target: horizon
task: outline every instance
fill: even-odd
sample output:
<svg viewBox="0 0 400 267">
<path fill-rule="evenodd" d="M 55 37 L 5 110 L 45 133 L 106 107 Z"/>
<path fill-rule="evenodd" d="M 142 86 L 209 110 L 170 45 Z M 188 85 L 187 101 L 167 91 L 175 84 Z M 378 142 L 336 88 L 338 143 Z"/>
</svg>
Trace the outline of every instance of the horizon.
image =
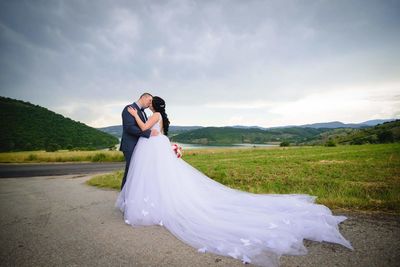
<svg viewBox="0 0 400 267">
<path fill-rule="evenodd" d="M 346 122 L 337 120 L 327 121 L 322 121 L 307 123 L 293 124 L 289 124 L 273 126 L 266 126 L 266 127 L 258 125 L 245 125 L 241 124 L 227 125 L 198 125 L 194 124 L 188 125 L 182 125 L 172 124 L 169 126 L 186 127 L 245 127 L 252 128 L 250 127 L 269 128 L 275 128 L 293 126 L 293 127 L 300 126 L 325 123 L 332 123 L 355 124 L 361 124 L 366 122 L 378 120 L 379 121 L 392 121 L 399 120 L 400 117 L 396 118 L 380 118 L 368 120 L 364 120 L 357 122 Z M 105 128 L 109 127 L 122 126 L 122 120 L 120 124 L 108 125 L 104 126 L 96 127 L 89 125 L 84 122 L 75 119 L 54 111 L 49 108 L 40 106 L 58 114 L 62 115 L 67 118 L 83 123 L 91 127 L 98 129 Z M 33 105 L 38 105 L 36 104 L 25 100 L 12 98 L 7 96 L 1 96 L 4 97 L 9 98 L 14 100 L 21 101 L 29 103 Z M 152 112 L 145 108 L 146 115 L 151 116 Z"/>
<path fill-rule="evenodd" d="M 331 121 L 352 123 L 384 118 L 400 119 L 400 36 L 398 32 L 400 25 L 400 2 L 364 0 L 340 1 L 310 1 L 306 5 L 298 1 L 280 0 L 243 2 L 232 0 L 228 6 L 221 1 L 206 2 L 195 0 L 128 2 L 74 2 L 61 0 L 40 2 L 0 1 L 0 69 L 0 95 L 33 103 L 95 128 L 121 124 L 121 112 L 124 106 L 135 101 L 144 91 L 161 96 L 167 102 L 167 112 L 172 124 L 222 127 L 228 125 L 256 126 L 266 128 L 287 125 L 300 125 Z"/>
<path fill-rule="evenodd" d="M 256 125 L 225 125 L 219 126 L 209 125 L 203 126 L 205 125 L 178 125 L 172 124 L 169 126 L 180 127 L 204 127 L 202 128 L 211 127 L 245 127 L 250 128 L 254 127 L 265 128 L 273 128 L 288 127 L 292 126 L 294 127 L 307 125 L 320 124 L 333 123 L 354 124 L 362 124 L 366 122 L 373 121 L 392 121 L 399 120 L 399 118 L 388 118 L 386 119 L 377 119 L 369 120 L 358 122 L 348 122 L 336 121 L 316 122 L 303 124 L 293 125 L 283 125 L 267 127 L 264 127 Z M 94 127 L 97 129 L 105 128 L 110 127 L 122 126 L 122 124 L 115 124 L 117 125 L 112 125 L 100 127 Z"/>
</svg>

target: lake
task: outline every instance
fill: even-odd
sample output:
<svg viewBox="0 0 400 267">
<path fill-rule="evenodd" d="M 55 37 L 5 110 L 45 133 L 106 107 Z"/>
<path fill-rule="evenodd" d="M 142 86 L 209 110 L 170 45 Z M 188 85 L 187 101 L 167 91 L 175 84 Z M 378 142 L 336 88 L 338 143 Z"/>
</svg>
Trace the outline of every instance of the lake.
<svg viewBox="0 0 400 267">
<path fill-rule="evenodd" d="M 184 150 L 191 149 L 214 149 L 219 148 L 223 149 L 232 148 L 246 148 L 265 147 L 277 147 L 280 145 L 274 144 L 247 144 L 249 143 L 243 144 L 223 145 L 206 145 L 192 144 L 188 144 L 175 142 L 171 142 L 171 144 L 177 144 L 183 148 Z"/>
<path fill-rule="evenodd" d="M 280 145 L 278 144 L 253 144 L 247 143 L 243 144 L 223 145 L 209 145 L 191 144 L 181 143 L 175 142 L 171 142 L 171 144 L 177 144 L 183 148 L 184 150 L 189 149 L 210 149 L 225 148 L 223 149 L 232 148 L 245 148 L 264 147 L 277 147 Z M 116 149 L 119 150 L 120 142 L 117 146 L 116 144 Z M 121 138 L 119 138 L 119 141 L 121 141 Z"/>
</svg>

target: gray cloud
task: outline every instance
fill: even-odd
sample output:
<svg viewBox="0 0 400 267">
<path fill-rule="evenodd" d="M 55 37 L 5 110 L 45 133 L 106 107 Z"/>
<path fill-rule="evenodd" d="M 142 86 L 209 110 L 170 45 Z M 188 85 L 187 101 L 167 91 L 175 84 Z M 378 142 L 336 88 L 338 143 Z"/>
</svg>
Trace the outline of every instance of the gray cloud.
<svg viewBox="0 0 400 267">
<path fill-rule="evenodd" d="M 365 85 L 369 93 L 365 98 L 374 99 L 380 93 L 369 88 L 375 86 L 390 96 L 399 94 L 400 72 L 400 34 L 400 5 L 397 1 L 65 1 L 1 1 L 0 6 L 0 59 L 0 94 L 33 102 L 94 126 L 103 126 L 119 123 L 119 113 L 124 104 L 135 100 L 141 92 L 148 91 L 164 97 L 177 124 L 217 125 L 246 123 L 268 125 L 269 121 L 288 120 L 287 116 L 274 115 L 274 107 L 259 102 L 294 103 L 313 95 L 329 91 L 357 91 Z M 394 107 L 387 112 L 379 111 L 379 105 L 388 105 L 387 101 L 375 101 L 377 113 L 383 116 L 398 116 L 397 102 L 388 102 Z M 366 111 L 353 118 L 344 118 L 339 111 L 337 119 L 369 119 L 375 115 Z M 257 115 L 247 115 L 246 108 L 228 108 L 238 102 L 242 106 L 253 106 Z M 281 125 L 290 121 L 281 121 Z"/>
</svg>

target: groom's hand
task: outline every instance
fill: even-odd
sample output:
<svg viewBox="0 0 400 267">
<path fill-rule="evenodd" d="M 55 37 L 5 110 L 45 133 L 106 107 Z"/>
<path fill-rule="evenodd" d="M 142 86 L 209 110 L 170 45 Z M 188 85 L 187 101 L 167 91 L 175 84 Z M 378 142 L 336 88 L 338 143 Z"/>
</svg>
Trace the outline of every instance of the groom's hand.
<svg viewBox="0 0 400 267">
<path fill-rule="evenodd" d="M 155 136 L 159 135 L 159 131 L 156 129 L 152 129 L 151 132 L 151 136 Z"/>
</svg>

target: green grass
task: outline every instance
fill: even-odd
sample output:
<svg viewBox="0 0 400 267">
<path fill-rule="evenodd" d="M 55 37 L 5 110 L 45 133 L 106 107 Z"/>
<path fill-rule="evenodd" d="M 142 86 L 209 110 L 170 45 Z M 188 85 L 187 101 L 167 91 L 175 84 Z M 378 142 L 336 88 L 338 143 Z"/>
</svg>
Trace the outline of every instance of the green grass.
<svg viewBox="0 0 400 267">
<path fill-rule="evenodd" d="M 106 162 L 125 161 L 122 152 L 118 151 L 105 151 L 61 151 L 53 152 L 37 151 L 15 152 L 10 152 L 0 153 L 0 163 L 32 163 L 55 162 Z"/>
<path fill-rule="evenodd" d="M 99 175 L 96 176 L 86 182 L 86 183 L 90 185 L 99 187 L 104 188 L 120 189 L 122 179 L 123 175 L 123 170 L 121 170 L 109 174 Z"/>
<path fill-rule="evenodd" d="M 303 193 L 317 196 L 317 202 L 326 205 L 331 208 L 340 208 L 354 210 L 373 210 L 400 213 L 400 144 L 324 147 L 306 147 L 238 149 L 190 150 L 185 152 L 184 160 L 213 179 L 230 187 L 254 193 Z M 122 172 L 95 177 L 87 183 L 93 185 L 118 189 L 121 182 Z"/>
</svg>

